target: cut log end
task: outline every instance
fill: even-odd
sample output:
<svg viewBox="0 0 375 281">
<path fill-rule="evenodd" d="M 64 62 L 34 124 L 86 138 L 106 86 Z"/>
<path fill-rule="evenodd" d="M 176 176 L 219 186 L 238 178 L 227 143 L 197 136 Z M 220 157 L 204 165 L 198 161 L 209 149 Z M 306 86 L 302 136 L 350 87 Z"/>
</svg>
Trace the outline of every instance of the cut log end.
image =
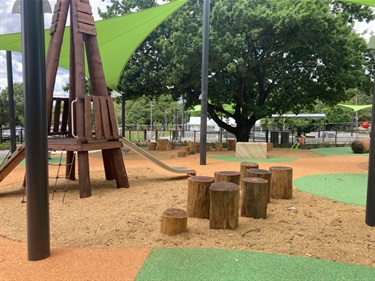
<svg viewBox="0 0 375 281">
<path fill-rule="evenodd" d="M 171 236 L 182 233 L 187 231 L 187 215 L 185 211 L 181 209 L 171 208 L 163 212 L 162 218 L 161 221 L 161 233 Z"/>
</svg>

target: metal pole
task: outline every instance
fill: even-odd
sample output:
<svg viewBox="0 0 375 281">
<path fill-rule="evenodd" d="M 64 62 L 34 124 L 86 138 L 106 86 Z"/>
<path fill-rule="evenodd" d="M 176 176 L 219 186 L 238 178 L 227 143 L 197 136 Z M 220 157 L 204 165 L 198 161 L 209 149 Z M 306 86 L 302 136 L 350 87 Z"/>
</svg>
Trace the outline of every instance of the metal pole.
<svg viewBox="0 0 375 281">
<path fill-rule="evenodd" d="M 27 219 L 27 236 L 28 258 L 31 261 L 44 259 L 50 256 L 49 208 L 48 187 L 48 156 L 47 133 L 46 106 L 46 80 L 44 38 L 44 21 L 42 0 L 36 0 L 32 1 L 21 1 L 22 50 L 23 52 L 23 71 L 25 110 L 26 153 Z"/>
<path fill-rule="evenodd" d="M 122 98 L 121 102 L 122 110 L 122 137 L 126 138 L 125 137 L 125 95 L 126 94 L 122 93 Z"/>
<path fill-rule="evenodd" d="M 182 129 L 181 133 L 183 138 L 185 135 L 184 133 L 185 129 L 185 118 L 184 103 L 184 99 L 182 99 Z"/>
<path fill-rule="evenodd" d="M 375 176 L 373 172 L 375 168 L 375 111 L 375 75 L 374 75 L 373 98 L 371 130 L 370 141 L 369 163 L 368 176 L 367 198 L 366 207 L 366 216 L 365 221 L 367 225 L 371 226 L 375 226 Z"/>
<path fill-rule="evenodd" d="M 201 93 L 201 115 L 200 138 L 200 165 L 206 165 L 206 159 L 207 131 L 207 111 L 208 89 L 208 61 L 209 39 L 209 28 L 210 6 L 210 0 L 204 0 L 203 5 L 203 35 L 202 42 L 203 46 L 202 55 L 202 75 L 201 88 L 202 86 Z"/>
<path fill-rule="evenodd" d="M 9 116 L 9 122 L 11 137 L 10 142 L 11 140 L 11 153 L 15 152 L 16 148 L 16 136 L 15 125 L 16 127 L 15 120 L 15 112 L 14 99 L 13 82 L 12 61 L 12 55 L 11 51 L 6 51 L 7 70 L 8 90 L 8 94 Z"/>
</svg>

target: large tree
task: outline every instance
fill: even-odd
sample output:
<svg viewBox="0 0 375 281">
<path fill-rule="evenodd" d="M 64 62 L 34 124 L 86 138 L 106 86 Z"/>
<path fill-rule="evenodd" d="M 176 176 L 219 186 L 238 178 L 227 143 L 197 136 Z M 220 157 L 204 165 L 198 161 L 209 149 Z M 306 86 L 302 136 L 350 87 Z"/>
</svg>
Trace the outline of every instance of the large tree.
<svg viewBox="0 0 375 281">
<path fill-rule="evenodd" d="M 365 40 L 355 33 L 351 24 L 354 19 L 373 19 L 370 9 L 328 0 L 305 1 L 297 0 L 211 0 L 208 99 L 208 114 L 221 127 L 234 134 L 238 141 L 248 141 L 249 133 L 256 121 L 276 113 L 299 112 L 313 107 L 319 101 L 331 106 L 352 97 L 347 89 L 356 88 L 369 92 L 372 86 L 367 67 L 374 66 L 374 53 L 367 50 Z M 147 95 L 155 96 L 170 92 L 177 98 L 183 96 L 188 106 L 200 103 L 199 96 L 201 92 L 202 14 L 202 1 L 191 0 L 148 38 L 137 51 L 129 62 L 124 72 L 120 89 L 131 98 Z M 232 117 L 236 123 L 235 127 L 231 126 L 223 121 L 222 117 Z M 223 104 L 232 105 L 232 110 L 224 110 Z"/>
<path fill-rule="evenodd" d="M 13 85 L 13 91 L 15 118 L 15 125 L 18 126 L 24 126 L 24 107 L 23 88 L 23 84 L 21 83 L 16 83 L 14 84 Z M 8 92 L 8 88 L 6 88 L 1 91 L 0 96 L 0 127 L 8 127 L 9 125 L 9 109 Z"/>
</svg>

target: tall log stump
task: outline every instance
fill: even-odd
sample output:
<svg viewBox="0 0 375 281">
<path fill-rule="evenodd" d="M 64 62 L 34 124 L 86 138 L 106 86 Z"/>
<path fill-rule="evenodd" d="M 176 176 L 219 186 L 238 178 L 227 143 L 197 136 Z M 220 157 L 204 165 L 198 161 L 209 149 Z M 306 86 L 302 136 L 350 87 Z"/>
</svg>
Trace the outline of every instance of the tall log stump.
<svg viewBox="0 0 375 281">
<path fill-rule="evenodd" d="M 157 143 L 156 149 L 159 151 L 165 151 L 167 150 L 167 146 L 169 143 L 168 139 L 159 139 L 158 138 Z"/>
<path fill-rule="evenodd" d="M 205 219 L 209 219 L 210 203 L 210 197 L 209 188 L 214 181 L 214 177 L 200 176 L 191 176 L 188 180 L 188 190 L 187 209 L 187 213 L 188 217 L 192 217 Z"/>
<path fill-rule="evenodd" d="M 185 211 L 181 209 L 171 208 L 163 212 L 163 214 L 161 220 L 161 233 L 171 236 L 182 233 L 187 231 L 187 215 Z"/>
<path fill-rule="evenodd" d="M 254 162 L 241 162 L 240 167 L 240 189 L 242 192 L 243 188 L 243 180 L 246 176 L 246 171 L 249 169 L 259 169 L 259 164 Z"/>
<path fill-rule="evenodd" d="M 370 138 L 359 138 L 355 140 L 351 143 L 351 148 L 353 153 L 368 153 L 370 148 Z"/>
<path fill-rule="evenodd" d="M 220 143 L 216 142 L 215 145 L 215 150 L 218 151 L 222 151 L 222 143 Z"/>
<path fill-rule="evenodd" d="M 250 169 L 246 171 L 246 177 L 254 177 L 261 178 L 267 180 L 268 195 L 268 199 L 267 202 L 270 202 L 270 188 L 272 173 L 271 171 L 262 169 Z"/>
<path fill-rule="evenodd" d="M 188 142 L 188 146 L 190 149 L 190 153 L 192 154 L 199 153 L 200 146 L 199 144 L 195 142 L 190 141 Z"/>
<path fill-rule="evenodd" d="M 236 171 L 218 171 L 214 173 L 214 176 L 215 182 L 229 182 L 234 183 L 238 185 L 240 184 L 240 173 Z"/>
<path fill-rule="evenodd" d="M 151 151 L 155 151 L 156 149 L 156 143 L 149 143 L 148 146 L 148 150 Z"/>
<path fill-rule="evenodd" d="M 236 140 L 234 139 L 227 139 L 227 147 L 228 151 L 235 151 L 236 149 Z"/>
<path fill-rule="evenodd" d="M 257 177 L 248 177 L 243 179 L 244 186 L 243 188 L 241 210 L 241 216 L 246 217 L 251 217 L 256 219 L 263 218 L 265 219 L 267 216 L 267 206 L 269 197 L 268 186 L 268 181 L 265 179 Z"/>
<path fill-rule="evenodd" d="M 210 185 L 210 213 L 209 217 L 210 225 L 210 229 L 235 229 L 238 227 L 239 213 L 239 185 L 229 182 L 216 182 Z"/>
<path fill-rule="evenodd" d="M 277 199 L 292 199 L 292 198 L 293 182 L 292 184 L 293 176 L 292 169 L 291 167 L 279 166 L 274 166 L 269 168 L 272 174 L 270 188 L 270 197 Z"/>
</svg>

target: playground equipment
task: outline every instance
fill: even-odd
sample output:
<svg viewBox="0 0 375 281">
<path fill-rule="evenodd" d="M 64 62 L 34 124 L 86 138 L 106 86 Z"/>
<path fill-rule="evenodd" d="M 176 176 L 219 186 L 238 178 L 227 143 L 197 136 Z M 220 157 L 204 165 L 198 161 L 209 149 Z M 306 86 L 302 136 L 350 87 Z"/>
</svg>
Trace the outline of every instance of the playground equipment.
<svg viewBox="0 0 375 281">
<path fill-rule="evenodd" d="M 96 29 L 89 1 L 69 0 L 60 0 L 55 4 L 50 32 L 50 38 L 46 62 L 46 94 L 48 130 L 48 148 L 57 151 L 66 151 L 66 166 L 65 177 L 71 180 L 75 180 L 75 159 L 78 163 L 78 174 L 80 197 L 83 198 L 91 196 L 88 152 L 94 150 L 101 150 L 106 180 L 115 180 L 117 187 L 129 187 L 129 184 L 121 149 L 124 140 L 120 140 L 116 118 L 112 99 L 109 94 L 106 83 L 96 35 Z M 64 36 L 66 41 L 68 37 L 64 35 L 66 22 L 70 14 L 70 72 L 69 97 L 54 97 L 53 92 Z M 0 166 L 0 179 L 2 179 L 13 170 L 24 157 L 24 148 L 10 158 L 8 167 Z M 140 152 L 136 146 L 128 141 L 127 146 L 159 165 L 173 172 L 181 172 L 181 169 L 174 169 L 167 166 L 153 157 Z M 91 83 L 91 94 L 86 94 L 86 88 L 85 65 L 86 61 Z M 195 170 L 187 170 L 189 174 L 195 174 Z M 74 153 L 78 154 L 76 160 Z"/>
<path fill-rule="evenodd" d="M 370 139 L 369 137 L 367 138 L 359 138 L 355 140 L 351 143 L 351 148 L 354 154 L 355 153 L 368 153 L 370 149 Z"/>
<path fill-rule="evenodd" d="M 291 148 L 292 149 L 298 149 L 300 145 L 304 145 L 305 143 L 304 139 L 306 138 L 304 134 L 300 134 L 300 135 L 295 136 L 295 140 Z"/>
</svg>

